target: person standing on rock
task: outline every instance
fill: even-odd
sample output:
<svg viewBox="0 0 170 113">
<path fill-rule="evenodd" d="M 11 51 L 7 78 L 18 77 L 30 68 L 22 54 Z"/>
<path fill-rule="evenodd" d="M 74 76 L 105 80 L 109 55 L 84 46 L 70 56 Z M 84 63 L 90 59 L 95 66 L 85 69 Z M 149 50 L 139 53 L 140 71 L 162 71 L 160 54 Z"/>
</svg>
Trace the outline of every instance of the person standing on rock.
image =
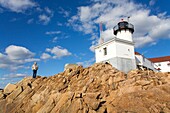
<svg viewBox="0 0 170 113">
<path fill-rule="evenodd" d="M 32 65 L 33 74 L 33 78 L 36 78 L 38 67 L 37 62 L 33 62 L 35 63 Z"/>
</svg>

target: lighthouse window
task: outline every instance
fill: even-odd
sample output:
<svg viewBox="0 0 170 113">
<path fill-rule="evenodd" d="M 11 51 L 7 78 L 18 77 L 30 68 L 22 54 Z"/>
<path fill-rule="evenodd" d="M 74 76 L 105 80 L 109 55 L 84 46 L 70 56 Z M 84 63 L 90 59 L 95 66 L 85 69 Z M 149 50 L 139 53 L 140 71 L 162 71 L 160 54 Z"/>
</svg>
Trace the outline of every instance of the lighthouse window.
<svg viewBox="0 0 170 113">
<path fill-rule="evenodd" d="M 104 49 L 103 47 L 104 55 L 107 55 L 107 48 L 105 47 Z"/>
</svg>

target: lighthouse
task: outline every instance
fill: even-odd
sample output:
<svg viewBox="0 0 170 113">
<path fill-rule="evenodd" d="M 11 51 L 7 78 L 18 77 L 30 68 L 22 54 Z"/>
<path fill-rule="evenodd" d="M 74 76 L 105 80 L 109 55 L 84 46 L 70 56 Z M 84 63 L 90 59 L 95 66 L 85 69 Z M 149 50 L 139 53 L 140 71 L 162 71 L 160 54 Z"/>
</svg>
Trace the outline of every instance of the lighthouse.
<svg viewBox="0 0 170 113">
<path fill-rule="evenodd" d="M 111 39 L 105 42 L 101 43 L 95 47 L 95 53 L 96 63 L 97 63 L 101 62 L 106 63 L 106 62 L 111 64 L 111 65 L 119 70 L 123 71 L 123 72 L 127 73 L 131 70 L 136 69 L 136 63 L 134 51 L 134 44 L 132 36 L 134 31 L 134 26 L 130 23 L 127 21 L 122 20 L 114 27 L 113 28 L 113 33 L 115 36 L 111 38 Z M 107 37 L 106 35 L 105 37 Z"/>
</svg>

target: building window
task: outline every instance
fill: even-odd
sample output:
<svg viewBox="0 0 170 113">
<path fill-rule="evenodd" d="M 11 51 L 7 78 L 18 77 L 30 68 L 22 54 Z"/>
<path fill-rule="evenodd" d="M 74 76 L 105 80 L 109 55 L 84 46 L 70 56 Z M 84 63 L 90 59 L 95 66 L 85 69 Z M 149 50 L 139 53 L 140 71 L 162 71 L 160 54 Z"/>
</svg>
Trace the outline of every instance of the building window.
<svg viewBox="0 0 170 113">
<path fill-rule="evenodd" d="M 107 48 L 105 47 L 104 49 L 103 47 L 104 55 L 107 55 Z"/>
<path fill-rule="evenodd" d="M 166 64 L 169 66 L 170 68 L 170 62 Z"/>
</svg>

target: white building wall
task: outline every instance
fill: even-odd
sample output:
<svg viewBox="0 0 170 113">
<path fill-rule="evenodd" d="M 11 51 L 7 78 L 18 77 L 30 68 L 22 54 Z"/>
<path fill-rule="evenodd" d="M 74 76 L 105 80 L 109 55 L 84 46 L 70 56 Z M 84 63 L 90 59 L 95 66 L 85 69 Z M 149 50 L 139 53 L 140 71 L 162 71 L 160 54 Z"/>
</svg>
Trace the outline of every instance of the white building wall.
<svg viewBox="0 0 170 113">
<path fill-rule="evenodd" d="M 128 44 L 120 42 L 115 42 L 113 39 L 111 42 L 102 44 L 95 48 L 96 62 L 99 62 L 104 61 L 108 59 L 110 59 L 114 57 L 118 57 L 131 59 L 135 59 L 134 50 L 134 46 L 132 44 Z M 104 55 L 104 48 L 107 48 L 107 55 Z"/>
<path fill-rule="evenodd" d="M 166 62 L 158 62 L 153 64 L 155 64 L 155 68 L 160 68 L 161 69 L 160 72 L 170 72 L 170 65 L 166 65 L 169 63 L 170 63 L 169 61 L 164 61 Z"/>
<path fill-rule="evenodd" d="M 143 65 L 143 59 L 142 55 L 135 55 L 137 61 L 137 65 Z"/>
<path fill-rule="evenodd" d="M 153 70 L 153 71 L 157 71 L 154 69 L 154 63 L 153 63 L 149 60 L 141 55 L 135 55 L 137 61 L 137 65 L 143 66 Z"/>
<path fill-rule="evenodd" d="M 143 62 L 145 63 L 143 65 L 148 68 L 154 70 L 152 71 L 156 71 L 154 68 L 154 63 L 153 63 L 149 60 L 146 58 L 145 57 Z"/>
<path fill-rule="evenodd" d="M 117 57 L 126 58 L 135 59 L 134 52 L 134 46 L 131 44 L 129 44 L 118 42 L 116 44 L 116 55 Z"/>
<path fill-rule="evenodd" d="M 133 42 L 132 41 L 132 34 L 129 30 L 129 29 L 124 30 L 126 29 L 119 31 L 118 30 L 117 37 L 117 38 L 129 41 Z"/>
<path fill-rule="evenodd" d="M 116 47 L 114 43 L 115 43 L 113 40 L 112 42 L 103 44 L 98 46 L 98 47 L 95 48 L 96 62 L 99 62 L 104 61 L 110 59 L 114 57 L 116 57 Z M 107 48 L 107 55 L 104 55 L 104 48 Z"/>
<path fill-rule="evenodd" d="M 136 69 L 136 63 L 134 53 L 134 47 L 133 43 L 128 41 L 117 39 L 113 39 L 109 41 L 99 45 L 96 48 L 95 46 L 96 63 L 101 62 L 107 62 L 111 64 L 112 64 L 112 66 L 126 73 L 133 69 Z M 107 48 L 107 55 L 104 55 L 104 48 Z"/>
</svg>

